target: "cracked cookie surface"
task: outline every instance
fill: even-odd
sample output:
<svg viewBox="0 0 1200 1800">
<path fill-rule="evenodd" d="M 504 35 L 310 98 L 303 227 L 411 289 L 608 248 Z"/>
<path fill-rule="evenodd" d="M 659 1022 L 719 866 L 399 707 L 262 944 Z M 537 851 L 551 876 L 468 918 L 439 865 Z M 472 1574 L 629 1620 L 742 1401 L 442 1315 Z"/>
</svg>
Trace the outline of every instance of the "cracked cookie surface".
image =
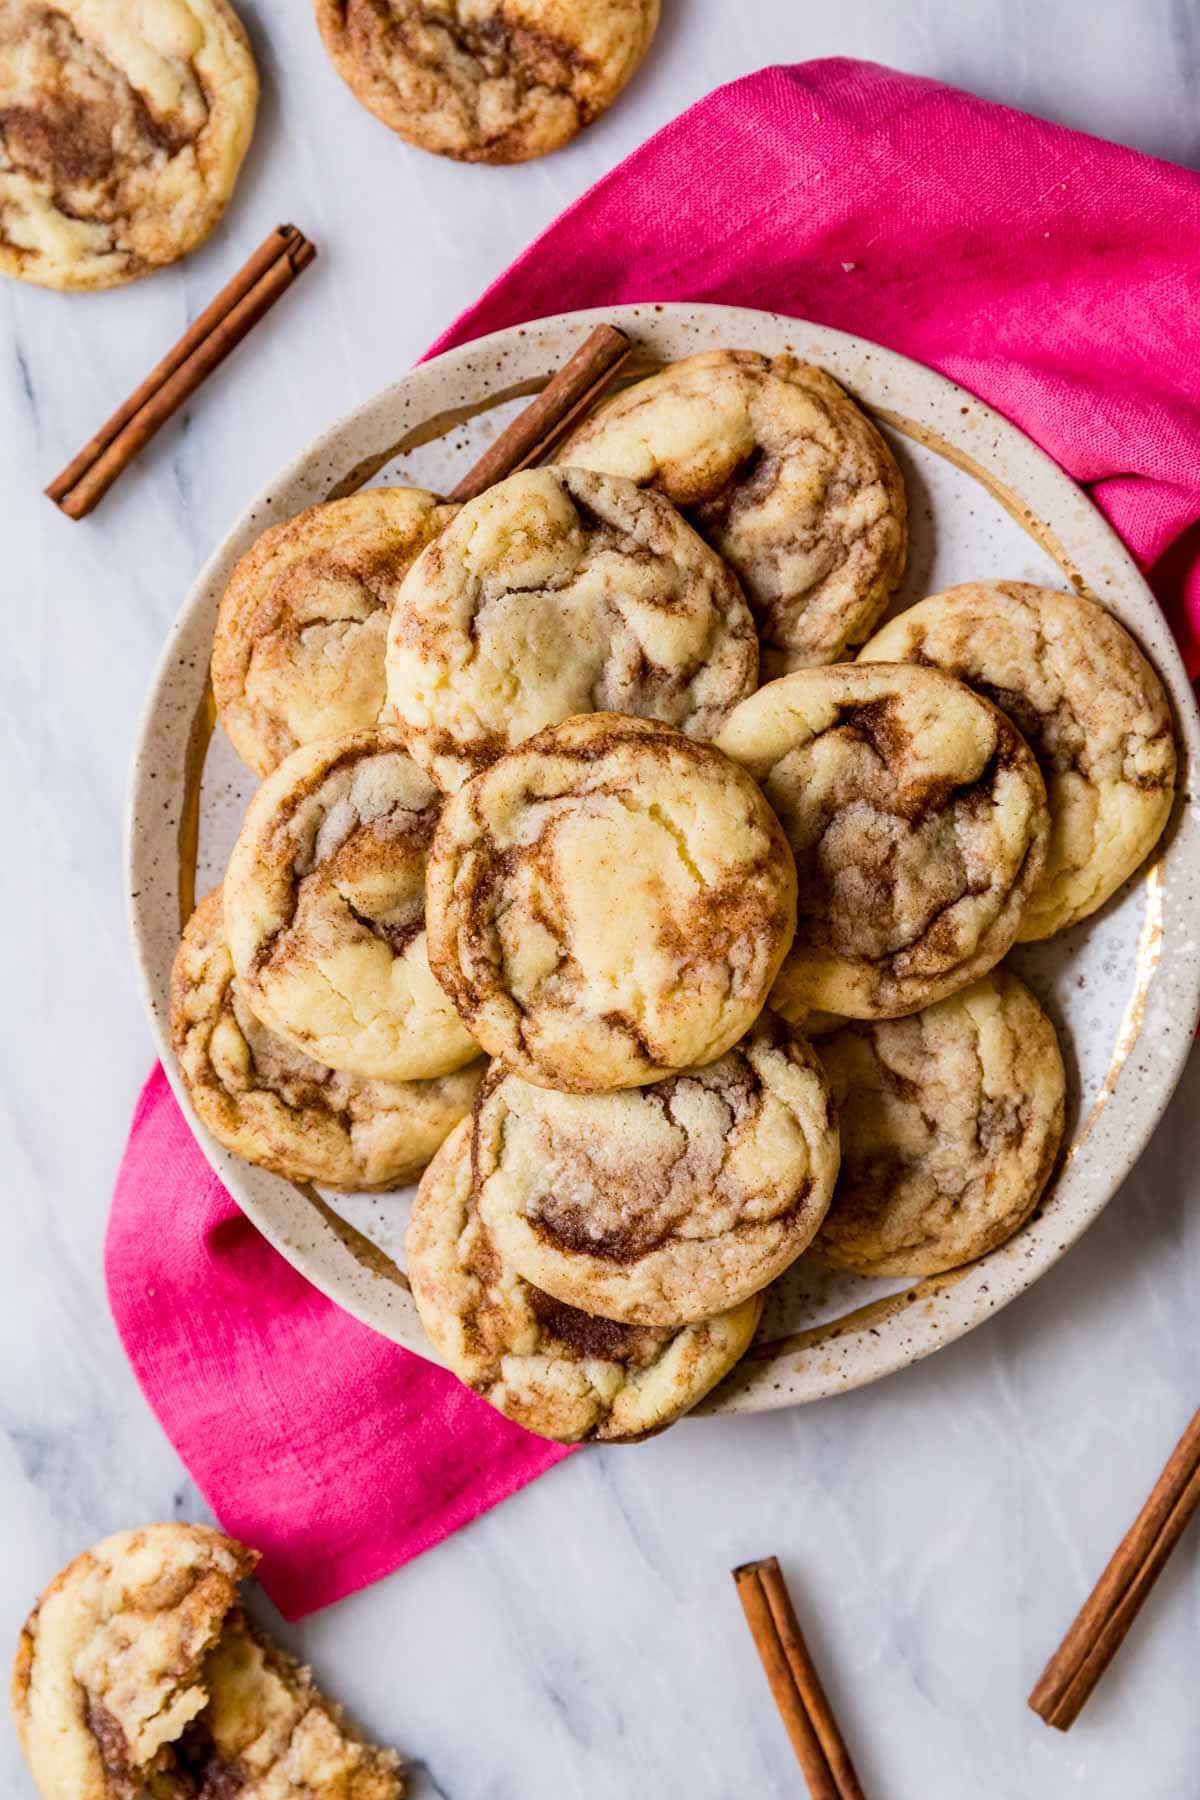
<svg viewBox="0 0 1200 1800">
<path fill-rule="evenodd" d="M 557 461 L 624 476 L 664 494 L 738 573 L 762 638 L 765 673 L 773 676 L 795 668 L 831 663 L 867 636 L 902 576 L 907 549 L 907 505 L 903 481 L 891 451 L 872 423 L 826 372 L 785 355 L 771 359 L 749 351 L 710 351 L 669 366 L 606 402 L 557 452 Z"/>
<path fill-rule="evenodd" d="M 114 1535 L 78 1557 L 51 1583 L 23 1629 L 13 1671 L 13 1704 L 20 1741 L 42 1800 L 270 1800 L 401 1800 L 405 1785 L 396 1756 L 359 1742 L 302 1671 L 251 1626 L 237 1606 L 238 1586 L 258 1561 L 254 1552 L 206 1527 L 172 1521 Z"/>
<path fill-rule="evenodd" d="M 443 535 L 418 557 L 394 596 L 388 635 L 388 718 L 440 787 L 450 792 L 499 754 L 546 726 L 592 710 L 655 718 L 700 739 L 713 737 L 731 707 L 758 685 L 758 650 L 752 619 L 735 577 L 667 502 L 622 480 L 584 471 L 538 469 L 512 476 L 465 505 Z"/>
<path fill-rule="evenodd" d="M 430 856 L 427 881 L 430 961 L 478 1043 L 535 1083 L 581 1091 L 634 1086 L 724 1054 L 757 1017 L 789 943 L 794 927 L 795 874 L 784 834 L 754 781 L 716 750 L 653 722 L 597 712 L 549 728 L 499 759 L 447 800 Z"/>
<path fill-rule="evenodd" d="M 182 1075 L 196 1113 L 215 1138 L 230 1151 L 291 1181 L 314 1183 L 345 1191 L 384 1191 L 414 1180 L 451 1130 L 469 1112 L 484 1069 L 482 1058 L 447 1075 L 419 1081 L 394 1082 L 366 1079 L 321 1065 L 260 1023 L 243 998 L 227 946 L 221 892 L 216 889 L 200 903 L 186 927 L 175 959 L 171 988 L 171 1035 Z"/>
<path fill-rule="evenodd" d="M 112 1536 L 75 1559 L 49 1586 L 24 1628 L 14 1669 L 13 1696 L 18 1733 L 38 1789 L 47 1800 L 136 1800 L 148 1776 L 170 1762 L 170 1747 L 206 1704 L 202 1665 L 257 1558 L 236 1543 L 205 1527 L 169 1523 Z"/>
<path fill-rule="evenodd" d="M 699 1402 L 733 1366 L 749 1346 L 762 1311 L 757 1294 L 718 1316 L 676 1329 L 630 1325 L 589 1315 L 535 1288 L 503 1263 L 476 1203 L 472 1177 L 471 1122 L 465 1120 L 445 1143 L 422 1180 L 406 1237 L 406 1265 L 417 1307 L 432 1342 L 459 1378 L 498 1410 L 527 1429 L 559 1441 L 631 1441 L 665 1427 Z"/>
<path fill-rule="evenodd" d="M 811 1009 L 869 1018 L 903 1015 L 965 986 L 1000 960 L 1010 946 L 1042 870 L 1049 830 L 1045 788 L 1035 760 L 1014 725 L 990 702 L 939 670 L 895 664 L 859 664 L 796 672 L 769 685 L 736 708 L 716 742 L 760 780 L 795 853 L 799 887 L 797 935 L 773 990 L 772 1004 L 797 1023 Z"/>
<path fill-rule="evenodd" d="M 1039 762 L 1048 790 L 1051 827 L 1046 867 L 1021 922 L 1020 940 L 1045 938 L 1094 913 L 1150 853 L 1166 822 L 1173 802 L 1177 760 L 1169 705 L 1160 680 L 1128 633 L 1107 610 L 1091 599 L 1019 582 L 968 583 L 924 600 L 889 622 L 863 649 L 861 660 L 924 663 L 946 670 L 995 702 L 1019 727 Z"/>
<path fill-rule="evenodd" d="M 1027 987 L 1002 968 L 911 1018 L 841 1025 L 813 1045 L 828 1075 L 841 1119 L 843 1157 L 833 1202 L 811 1249 L 815 1257 L 831 1266 L 874 1277 L 938 1274 L 984 1255 L 1011 1237 L 1035 1208 L 1055 1163 L 1064 1125 L 1065 1077 L 1054 1026 Z"/>
<path fill-rule="evenodd" d="M 128 282 L 186 254 L 209 236 L 228 200 L 253 131 L 258 91 L 257 73 L 245 31 L 224 0 L 0 0 L 0 272 L 55 289 L 98 289 Z"/>
<path fill-rule="evenodd" d="M 556 1299 L 595 1315 L 641 1325 L 672 1326 L 712 1317 L 763 1289 L 808 1246 L 828 1207 L 838 1166 L 838 1128 L 826 1079 L 808 1044 L 771 1013 L 764 1013 L 736 1046 L 715 1062 L 683 1071 L 658 1084 L 618 1093 L 583 1095 L 551 1092 L 497 1069 L 481 1091 L 473 1127 L 474 1184 L 478 1208 L 503 1260 Z"/>
<path fill-rule="evenodd" d="M 442 797 L 396 740 L 368 732 L 300 748 L 267 779 L 250 803 L 224 881 L 224 913 L 230 952 L 245 1002 L 266 1025 L 322 1065 L 396 1083 L 445 1076 L 479 1056 L 479 1049 L 431 972 L 425 933 L 425 865 Z"/>
<path fill-rule="evenodd" d="M 349 1728 L 339 1708 L 322 1697 L 307 1669 L 299 1666 L 235 1609 L 204 1665 L 204 1681 L 209 1697 L 206 1709 L 185 1733 L 175 1754 L 181 1780 L 177 1790 L 164 1789 L 162 1800 L 299 1800 L 402 1800 L 408 1786 L 397 1754 L 367 1744 Z"/>
<path fill-rule="evenodd" d="M 371 489 L 313 507 L 267 530 L 238 562 L 220 603 L 212 654 L 212 684 L 221 722 L 240 757 L 263 777 L 301 744 L 376 728 L 386 699 L 385 656 L 389 607 L 394 591 L 415 558 L 458 511 L 422 489 L 398 487 Z"/>
<path fill-rule="evenodd" d="M 317 19 L 330 59 L 358 100 L 398 134 L 425 150 L 468 162 L 513 163 L 543 155 L 565 144 L 609 106 L 633 74 L 648 49 L 658 23 L 659 0 L 316 0 Z"/>
</svg>

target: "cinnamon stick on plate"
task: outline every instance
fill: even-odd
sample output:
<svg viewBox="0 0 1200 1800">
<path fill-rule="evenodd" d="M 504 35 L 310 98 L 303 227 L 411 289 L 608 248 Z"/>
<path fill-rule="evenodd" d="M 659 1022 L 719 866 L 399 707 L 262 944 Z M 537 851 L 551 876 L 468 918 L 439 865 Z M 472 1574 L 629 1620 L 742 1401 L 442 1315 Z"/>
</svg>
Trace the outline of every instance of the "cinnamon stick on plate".
<svg viewBox="0 0 1200 1800">
<path fill-rule="evenodd" d="M 738 1567 L 732 1573 L 743 1609 L 772 1693 L 813 1800 L 864 1800 L 864 1795 L 840 1731 L 799 1626 L 778 1561 L 774 1556 Z"/>
<path fill-rule="evenodd" d="M 1200 1411 L 1196 1412 L 1165 1466 L 1147 1500 L 1029 1697 L 1029 1705 L 1051 1726 L 1064 1731 L 1070 1728 L 1119 1648 L 1192 1516 L 1200 1509 Z"/>
<path fill-rule="evenodd" d="M 274 230 L 145 380 L 44 492 L 73 520 L 89 514 L 142 449 L 273 306 L 317 255 L 315 246 L 295 226 L 283 225 Z"/>
<path fill-rule="evenodd" d="M 551 451 L 574 424 L 598 399 L 632 353 L 632 345 L 622 332 L 604 323 L 594 329 L 538 396 L 514 419 L 451 492 L 449 499 L 462 502 L 476 497 L 500 479 L 533 465 Z"/>
</svg>

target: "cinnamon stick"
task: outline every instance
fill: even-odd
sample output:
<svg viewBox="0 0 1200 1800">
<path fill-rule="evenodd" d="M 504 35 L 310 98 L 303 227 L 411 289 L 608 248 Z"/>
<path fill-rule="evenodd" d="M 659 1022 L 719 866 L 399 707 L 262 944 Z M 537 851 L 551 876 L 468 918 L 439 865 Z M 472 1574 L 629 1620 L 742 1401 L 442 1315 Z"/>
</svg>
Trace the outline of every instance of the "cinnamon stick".
<svg viewBox="0 0 1200 1800">
<path fill-rule="evenodd" d="M 593 405 L 632 353 L 631 342 L 615 328 L 606 324 L 596 327 L 531 404 L 518 415 L 452 490 L 449 497 L 459 503 L 476 497 L 499 480 L 539 461 L 563 438 L 578 418 Z"/>
<path fill-rule="evenodd" d="M 738 1567 L 732 1572 L 741 1603 L 773 1696 L 813 1800 L 864 1800 L 863 1792 L 843 1738 L 800 1629 L 778 1561 L 774 1556 Z"/>
<path fill-rule="evenodd" d="M 159 430 L 236 347 L 317 255 L 315 246 L 295 226 L 283 225 L 272 232 L 144 381 L 44 491 L 69 517 L 79 519 L 90 513 L 121 474 Z"/>
<path fill-rule="evenodd" d="M 1196 1412 L 1172 1453 L 1146 1501 L 1030 1695 L 1028 1704 L 1050 1725 L 1065 1732 L 1071 1726 L 1119 1648 L 1191 1518 L 1200 1508 L 1200 1411 Z"/>
</svg>

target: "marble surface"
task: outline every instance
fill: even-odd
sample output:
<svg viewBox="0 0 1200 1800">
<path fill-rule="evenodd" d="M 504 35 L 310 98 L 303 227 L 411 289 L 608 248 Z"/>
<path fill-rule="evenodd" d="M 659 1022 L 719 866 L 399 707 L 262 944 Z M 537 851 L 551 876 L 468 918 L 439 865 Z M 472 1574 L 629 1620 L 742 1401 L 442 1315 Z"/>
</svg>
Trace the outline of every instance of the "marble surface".
<svg viewBox="0 0 1200 1800">
<path fill-rule="evenodd" d="M 38 1587 L 79 1547 L 124 1524 L 205 1510 L 132 1383 L 104 1306 L 100 1255 L 109 1188 L 151 1047 L 131 976 L 121 870 L 125 778 L 135 722 L 161 641 L 198 564 L 242 503 L 306 439 L 403 368 L 544 223 L 646 135 L 719 81 L 768 62 L 847 52 L 929 73 L 1178 161 L 1199 162 L 1200 12 L 1186 0 L 1067 0 L 996 7 L 983 0 L 844 0 L 835 8 L 778 0 L 729 0 L 666 0 L 659 44 L 626 100 L 568 152 L 520 170 L 471 171 L 410 152 L 355 106 L 326 65 L 305 4 L 244 3 L 266 79 L 259 136 L 229 218 L 215 240 L 184 267 L 114 295 L 61 298 L 6 282 L 0 292 L 0 520 L 8 637 L 0 668 L 6 827 L 0 943 L 8 1017 L 0 1092 L 7 1235 L 0 1271 L 0 1634 L 11 1640 Z M 1067 1740 L 1046 1731 L 1023 1698 L 1200 1395 L 1200 1218 L 1190 1200 L 1200 1166 L 1200 1063 L 1195 1060 L 1149 1151 L 1117 1200 L 1066 1261 L 986 1329 L 892 1381 L 820 1406 L 747 1420 L 691 1422 L 642 1448 L 582 1454 L 407 1570 L 285 1634 L 371 1729 L 419 1763 L 418 1799 L 796 1796 L 802 1787 L 742 1627 L 727 1569 L 773 1549 L 784 1562 L 870 1794 L 896 1800 L 1188 1799 L 1200 1764 L 1200 1534 L 1180 1550 L 1103 1689 Z M 62 520 L 38 491 L 273 223 L 292 216 L 319 241 L 323 256 L 230 379 L 217 379 L 85 525 Z M 6 1725 L 0 1732 L 0 1792 L 33 1793 Z"/>
</svg>

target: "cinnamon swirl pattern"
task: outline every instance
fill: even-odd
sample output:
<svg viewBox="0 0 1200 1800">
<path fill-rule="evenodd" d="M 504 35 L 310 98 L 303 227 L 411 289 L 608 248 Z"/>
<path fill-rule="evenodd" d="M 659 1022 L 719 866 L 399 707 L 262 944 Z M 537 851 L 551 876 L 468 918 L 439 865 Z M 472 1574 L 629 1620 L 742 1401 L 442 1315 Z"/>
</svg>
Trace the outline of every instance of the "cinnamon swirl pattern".
<svg viewBox="0 0 1200 1800">
<path fill-rule="evenodd" d="M 901 578 L 907 551 L 907 505 L 902 476 L 881 434 L 827 373 L 787 355 L 771 359 L 754 352 L 721 350 L 688 357 L 615 396 L 582 425 L 558 452 L 559 462 L 627 477 L 664 494 L 733 568 L 743 584 L 761 636 L 765 674 L 836 662 L 847 647 L 864 641 Z"/>
<path fill-rule="evenodd" d="M 469 1113 L 484 1067 L 482 1058 L 447 1075 L 420 1081 L 395 1082 L 366 1079 L 325 1067 L 264 1026 L 245 1003 L 226 943 L 221 891 L 216 889 L 196 909 L 183 935 L 172 975 L 171 1030 L 179 1067 L 195 1111 L 212 1135 L 227 1149 L 290 1180 L 347 1191 L 387 1190 L 403 1185 L 421 1172 L 452 1128 Z"/>
<path fill-rule="evenodd" d="M 226 0 L 105 0 L 0 0 L 0 272 L 56 289 L 98 289 L 128 282 L 188 253 L 207 237 L 225 208 L 253 132 L 259 80 L 245 31 Z"/>
<path fill-rule="evenodd" d="M 717 742 L 760 780 L 795 852 L 799 881 L 797 936 L 775 986 L 773 1004 L 795 1021 L 814 1008 L 861 1018 L 902 1016 L 964 986 L 998 962 L 1011 945 L 1044 866 L 1049 827 L 1045 787 L 1031 752 L 1012 723 L 993 704 L 938 670 L 892 664 L 860 664 L 797 672 L 763 688 L 734 711 Z"/>
<path fill-rule="evenodd" d="M 736 579 L 666 501 L 623 480 L 572 469 L 545 469 L 511 476 L 466 505 L 445 532 L 418 557 L 394 596 L 389 633 L 387 678 L 390 716 L 414 755 L 444 791 L 453 792 L 465 778 L 543 727 L 592 710 L 655 718 L 699 738 L 712 738 L 732 706 L 758 684 L 758 653 L 753 623 Z"/>
<path fill-rule="evenodd" d="M 471 1125 L 465 1121 L 448 1139 L 422 1179 L 406 1238 L 407 1266 L 418 1311 L 434 1345 L 460 1379 L 500 1411 L 529 1430 L 560 1441 L 633 1441 L 661 1429 L 695 1405 L 741 1357 L 751 1341 L 762 1311 L 757 1295 L 716 1317 L 680 1328 L 635 1326 L 589 1315 L 531 1286 L 503 1262 L 478 1209 L 472 1173 Z"/>
<path fill-rule="evenodd" d="M 334 66 L 360 102 L 403 138 L 424 149 L 459 160 L 495 164 L 516 163 L 548 153 L 566 143 L 608 107 L 633 74 L 653 39 L 659 16 L 658 0 L 479 0 L 316 0 L 317 23 Z"/>
<path fill-rule="evenodd" d="M 479 1211 L 504 1262 L 557 1299 L 593 1314 L 639 1325 L 665 1326 L 701 1320 L 740 1303 L 772 1281 L 809 1244 L 828 1208 L 838 1165 L 838 1129 L 826 1080 L 807 1043 L 766 1012 L 733 1050 L 706 1066 L 688 1069 L 656 1085 L 616 1094 L 574 1095 L 546 1091 L 498 1068 L 484 1083 L 475 1112 L 474 1180 Z"/>
<path fill-rule="evenodd" d="M 1046 938 L 1095 912 L 1150 853 L 1169 816 L 1175 789 L 1176 755 L 1170 711 L 1163 685 L 1127 632 L 1103 606 L 1082 596 L 1019 583 L 982 582 L 963 585 L 922 601 L 890 622 L 861 652 L 861 661 L 913 662 L 942 668 L 993 700 L 1018 726 L 1039 762 L 1048 789 L 1051 829 L 1046 867 L 1032 894 L 1018 934 L 1022 940 Z"/>
<path fill-rule="evenodd" d="M 42 1800 L 195 1800 L 245 1794 L 278 1800 L 401 1800 L 407 1787 L 397 1755 L 362 1743 L 315 1687 L 311 1677 L 250 1623 L 239 1604 L 238 1586 L 255 1568 L 257 1553 L 209 1528 L 175 1521 L 117 1533 L 77 1557 L 47 1588 L 21 1633 L 13 1675 L 13 1708 L 21 1745 Z"/>
<path fill-rule="evenodd" d="M 1064 1130 L 1065 1075 L 1053 1025 L 1028 989 L 1011 973 L 999 969 L 966 989 L 910 1018 L 846 1024 L 817 1039 L 815 1047 L 831 1083 L 842 1125 L 843 1159 L 834 1200 L 813 1245 L 813 1255 L 829 1265 L 866 1275 L 906 1277 L 939 1273 L 986 1254 L 1014 1234 L 1035 1208 L 1052 1170 Z"/>
<path fill-rule="evenodd" d="M 272 1030 L 319 1063 L 367 1078 L 401 1082 L 442 1077 L 470 1062 L 480 1051 L 430 971 L 424 924 L 426 855 L 441 801 L 427 777 L 397 743 L 370 733 L 296 750 L 261 786 L 247 812 L 224 882 L 225 924 L 239 988 L 247 1006 Z"/>
<path fill-rule="evenodd" d="M 267 530 L 238 562 L 221 601 L 212 654 L 212 684 L 221 722 L 239 755 L 259 776 L 268 774 L 299 745 L 376 727 L 386 699 L 385 654 L 388 612 L 395 589 L 417 555 L 436 537 L 457 510 L 421 489 L 400 487 L 366 489 L 346 498 L 315 506 Z"/>
<path fill-rule="evenodd" d="M 795 874 L 784 834 L 754 780 L 714 749 L 650 721 L 595 712 L 541 732 L 476 776 L 446 803 L 430 855 L 427 892 L 430 960 L 436 975 L 479 1044 L 533 1082 L 576 1092 L 633 1086 L 720 1056 L 748 1029 L 761 1008 L 793 933 Z"/>
</svg>

